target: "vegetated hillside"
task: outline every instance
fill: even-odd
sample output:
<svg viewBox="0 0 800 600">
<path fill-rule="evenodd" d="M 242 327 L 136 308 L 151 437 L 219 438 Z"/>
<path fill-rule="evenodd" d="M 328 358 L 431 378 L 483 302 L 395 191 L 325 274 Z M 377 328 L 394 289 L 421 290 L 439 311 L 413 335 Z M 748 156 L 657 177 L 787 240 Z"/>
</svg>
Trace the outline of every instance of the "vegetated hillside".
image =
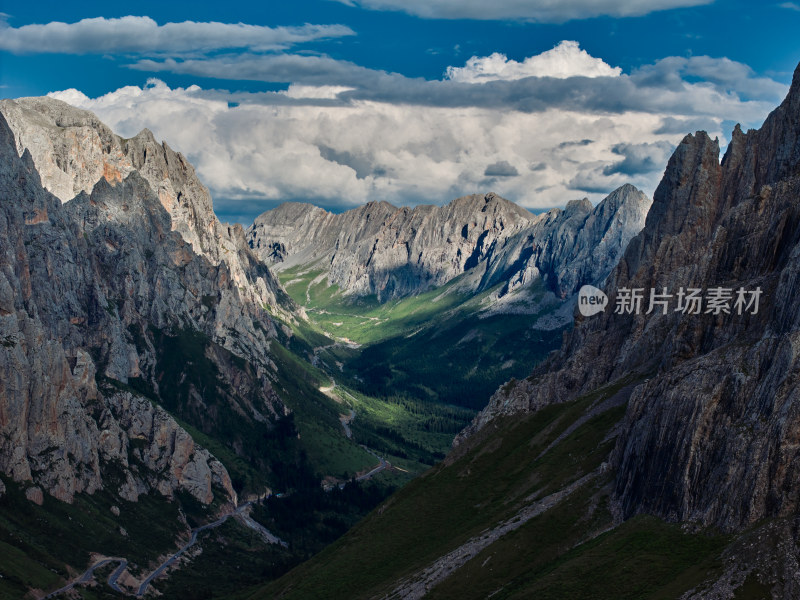
<svg viewBox="0 0 800 600">
<path fill-rule="evenodd" d="M 337 356 L 321 362 L 338 370 L 351 387 L 371 396 L 399 395 L 419 400 L 479 409 L 502 381 L 523 376 L 561 342 L 562 332 L 571 326 L 574 296 L 581 285 L 601 283 L 619 259 L 629 239 L 640 230 L 650 200 L 630 185 L 617 189 L 594 208 L 588 201 L 572 201 L 564 208 L 536 216 L 493 194 L 464 197 L 442 207 L 425 206 L 399 210 L 385 203 L 373 203 L 337 216 L 310 205 L 288 203 L 261 215 L 247 233 L 253 250 L 274 266 L 291 297 L 304 308 L 314 328 L 339 341 Z"/>
<path fill-rule="evenodd" d="M 606 462 L 615 444 L 617 425 L 624 416 L 626 401 L 636 380 L 628 384 L 607 388 L 568 403 L 550 406 L 537 413 L 494 421 L 470 449 L 450 458 L 404 487 L 332 546 L 265 589 L 241 594 L 237 598 L 479 598 L 491 597 L 512 598 L 672 598 L 703 580 L 707 570 L 721 567 L 717 555 L 728 539 L 717 533 L 689 532 L 654 518 L 635 519 L 620 525 L 616 522 L 611 498 L 614 474 Z"/>
<path fill-rule="evenodd" d="M 549 320 L 562 307 L 538 284 L 528 290 L 528 299 L 538 298 L 538 302 L 519 313 L 494 312 L 493 288 L 478 294 L 469 294 L 459 286 L 461 279 L 457 278 L 441 287 L 409 297 L 380 303 L 374 297 L 355 299 L 342 296 L 336 287 L 319 280 L 320 271 L 296 267 L 280 272 L 279 276 L 292 297 L 302 304 L 314 328 L 339 341 L 334 345 L 318 353 L 318 361 L 341 382 L 362 393 L 376 397 L 391 395 L 411 398 L 423 403 L 459 406 L 474 411 L 483 407 L 488 396 L 503 382 L 514 376 L 522 376 L 557 347 L 567 326 Z"/>
<path fill-rule="evenodd" d="M 177 537 L 255 494 L 320 489 L 321 478 L 342 480 L 375 467 L 379 459 L 346 436 L 339 418 L 348 411 L 319 389 L 330 379 L 300 356 L 312 352 L 294 303 L 243 242 L 242 231 L 220 225 L 211 211 L 210 198 L 184 159 L 145 133 L 129 141 L 116 137 L 92 115 L 47 98 L 2 102 L 0 112 L 12 114 L 13 130 L 0 115 L 0 451 L 0 544 L 9 561 L 0 580 L 0 594 L 17 599 L 32 589 L 54 589 L 89 566 L 91 552 L 128 558 L 128 576 L 143 577 L 179 546 Z M 400 472 L 382 476 L 383 482 L 360 503 L 342 512 L 332 499 L 308 501 L 324 508 L 300 526 L 281 525 L 288 535 L 307 527 L 305 540 L 287 549 L 256 536 L 247 552 L 258 550 L 259 580 L 274 576 L 318 549 L 352 523 L 391 486 L 409 476 Z M 64 203 L 44 188 L 37 160 L 54 190 L 64 190 L 73 177 L 75 197 Z M 249 531 L 238 519 L 226 525 Z M 133 591 L 137 581 L 129 579 L 121 585 Z M 325 518 L 336 525 L 319 532 Z"/>
<path fill-rule="evenodd" d="M 797 358 L 800 248 L 800 66 L 788 96 L 757 131 L 743 132 L 737 127 L 721 164 L 718 144 L 702 132 L 686 137 L 670 160 L 642 232 L 631 243 L 604 287 L 613 308 L 625 288 L 677 293 L 680 288 L 732 289 L 728 312 L 705 303 L 698 314 L 676 310 L 677 297 L 668 311 L 612 312 L 579 320 L 559 351 L 525 380 L 506 383 L 461 437 L 449 459 L 393 496 L 335 545 L 270 586 L 241 597 L 262 598 L 566 598 L 792 598 L 800 596 L 800 583 L 795 560 L 798 550 L 798 403 Z M 761 289 L 760 309 L 737 310 L 735 292 L 741 288 L 745 294 Z"/>
</svg>

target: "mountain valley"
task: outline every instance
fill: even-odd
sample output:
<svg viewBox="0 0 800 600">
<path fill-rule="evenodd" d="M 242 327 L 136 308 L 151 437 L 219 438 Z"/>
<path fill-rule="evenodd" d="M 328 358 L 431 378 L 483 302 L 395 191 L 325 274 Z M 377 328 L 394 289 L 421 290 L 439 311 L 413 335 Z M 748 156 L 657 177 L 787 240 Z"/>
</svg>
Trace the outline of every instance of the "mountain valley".
<svg viewBox="0 0 800 600">
<path fill-rule="evenodd" d="M 353 291 L 321 276 L 341 225 L 331 225 L 314 247 L 304 248 L 315 260 L 302 263 L 287 252 L 282 269 L 259 250 L 280 243 L 267 234 L 268 212 L 249 230 L 220 223 L 213 214 L 210 196 L 186 160 L 145 131 L 131 139 L 119 138 L 93 115 L 50 98 L 2 100 L 3 211 L 2 384 L 4 442 L 0 447 L 3 554 L 14 558 L 0 585 L 2 598 L 51 590 L 104 556 L 126 557 L 115 586 L 101 584 L 115 565 L 99 567 L 88 576 L 99 584 L 80 593 L 99 597 L 134 592 L 191 530 L 245 506 L 244 513 L 202 533 L 167 577 L 154 580 L 151 587 L 186 598 L 226 593 L 276 577 L 336 539 L 391 492 L 445 457 L 454 436 L 470 422 L 489 394 L 513 374 L 520 376 L 555 347 L 572 320 L 570 306 L 580 282 L 600 284 L 612 267 L 610 260 L 640 228 L 650 200 L 629 185 L 596 207 L 581 201 L 538 217 L 493 194 L 457 200 L 441 211 L 371 205 L 340 216 L 364 228 L 348 247 L 336 239 L 350 270 L 379 261 L 361 255 L 376 219 L 373 209 L 389 211 L 380 227 L 396 237 L 410 236 L 451 265 L 394 263 L 398 273 Z M 406 274 L 424 268 L 439 272 L 416 281 Z M 224 584 L 226 564 L 243 573 Z M 430 244 L 443 230 L 443 250 Z"/>
<path fill-rule="evenodd" d="M 718 143 L 702 131 L 685 137 L 670 160 L 641 233 L 633 238 L 603 287 L 614 309 L 577 319 L 560 348 L 524 378 L 505 383 L 455 441 L 445 461 L 403 488 L 333 545 L 276 582 L 241 598 L 765 598 L 798 598 L 797 552 L 796 407 L 797 276 L 800 223 L 797 198 L 800 170 L 800 66 L 787 97 L 758 130 L 742 132 L 738 125 L 721 162 Z M 761 302 L 755 310 L 717 309 L 712 302 L 703 310 L 623 310 L 624 290 L 655 290 L 664 295 L 686 288 L 757 290 Z"/>
<path fill-rule="evenodd" d="M 653 199 L 626 183 L 594 205 L 584 198 L 536 215 L 494 193 L 473 194 L 440 206 L 397 207 L 376 201 L 339 213 L 292 201 L 264 213 L 247 228 L 218 221 L 208 191 L 187 159 L 145 130 L 130 139 L 117 136 L 94 115 L 52 98 L 24 98 L 0 102 L 0 598 L 163 596 L 167 598 L 687 598 L 798 597 L 797 373 L 800 247 L 800 66 L 788 96 L 758 130 L 735 129 L 725 154 L 705 132 L 688 135 L 675 150 Z M 760 294 L 745 310 L 622 310 L 626 290 L 657 291 L 674 300 L 686 288 Z M 576 310 L 581 287 L 603 289 L 609 309 L 590 317 Z"/>
</svg>

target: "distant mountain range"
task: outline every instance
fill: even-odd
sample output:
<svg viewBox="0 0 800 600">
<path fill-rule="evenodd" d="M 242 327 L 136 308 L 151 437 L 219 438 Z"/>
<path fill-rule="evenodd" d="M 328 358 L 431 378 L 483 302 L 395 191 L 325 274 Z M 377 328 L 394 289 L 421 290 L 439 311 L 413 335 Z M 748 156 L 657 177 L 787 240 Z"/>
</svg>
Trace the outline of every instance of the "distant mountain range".
<svg viewBox="0 0 800 600">
<path fill-rule="evenodd" d="M 278 271 L 299 266 L 323 269 L 330 285 L 338 286 L 346 296 L 375 296 L 382 302 L 428 291 L 461 276 L 459 288 L 474 294 L 502 284 L 497 297 L 516 292 L 540 278 L 559 299 L 574 295 L 581 284 L 600 284 L 617 262 L 629 240 L 641 230 L 651 200 L 633 186 L 624 185 L 594 207 L 586 200 L 568 202 L 566 208 L 535 215 L 495 194 L 466 196 L 444 206 L 422 205 L 411 208 L 397 208 L 385 202 L 372 202 L 338 215 L 308 204 L 286 203 L 257 217 L 246 233 L 249 246 L 266 263 Z"/>
</svg>

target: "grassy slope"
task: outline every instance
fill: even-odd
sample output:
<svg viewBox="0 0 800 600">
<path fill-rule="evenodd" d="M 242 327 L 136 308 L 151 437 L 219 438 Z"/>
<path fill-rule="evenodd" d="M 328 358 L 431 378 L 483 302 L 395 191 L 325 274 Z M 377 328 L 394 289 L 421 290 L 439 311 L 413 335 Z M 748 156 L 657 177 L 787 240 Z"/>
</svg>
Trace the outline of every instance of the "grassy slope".
<svg viewBox="0 0 800 600">
<path fill-rule="evenodd" d="M 295 424 L 300 435 L 300 444 L 308 454 L 309 460 L 319 474 L 345 478 L 354 473 L 375 466 L 376 459 L 344 435 L 339 417 L 348 411 L 320 391 L 320 387 L 331 385 L 328 377 L 321 371 L 278 344 L 272 344 L 273 358 L 278 366 L 276 390 L 294 414 Z"/>
<path fill-rule="evenodd" d="M 292 411 L 292 425 L 300 435 L 294 448 L 266 445 L 263 452 L 286 454 L 286 474 L 278 472 L 275 464 L 265 465 L 235 449 L 232 439 L 238 435 L 246 448 L 264 445 L 264 436 L 254 428 L 240 424 L 232 412 L 210 427 L 202 416 L 186 411 L 181 403 L 181 388 L 176 387 L 165 406 L 193 436 L 227 466 L 239 491 L 260 491 L 269 484 L 275 491 L 284 491 L 279 481 L 292 481 L 293 457 L 299 450 L 317 475 L 344 479 L 375 466 L 376 458 L 358 445 L 367 444 L 403 471 L 384 471 L 373 480 L 384 488 L 406 483 L 445 455 L 452 438 L 473 416 L 474 410 L 453 405 L 472 407 L 482 404 L 499 382 L 509 378 L 512 364 L 529 366 L 534 361 L 525 350 L 512 359 L 515 349 L 507 344 L 511 336 L 527 327 L 533 317 L 478 319 L 475 313 L 481 298 L 470 298 L 446 288 L 382 305 L 370 297 L 351 304 L 327 284 L 308 285 L 317 274 L 311 271 L 287 286 L 293 297 L 305 305 L 308 293 L 312 323 L 295 324 L 292 338 L 282 338 L 272 345 L 272 357 L 277 366 L 276 390 Z M 142 563 L 173 547 L 176 534 L 182 529 L 177 520 L 179 504 L 160 497 L 145 498 L 137 504 L 125 505 L 120 519 L 110 517 L 110 505 L 126 504 L 107 493 L 90 496 L 79 496 L 74 506 L 68 508 L 48 498 L 44 507 L 31 509 L 37 517 L 24 522 L 0 510 L 0 555 L 5 566 L 0 591 L 16 598 L 22 589 L 33 586 L 51 589 L 67 576 L 66 563 L 81 569 L 88 563 L 88 550 L 121 555 Z M 196 332 L 153 331 L 132 333 L 151 336 L 163 350 L 164 372 L 178 381 L 181 365 L 199 365 L 188 377 L 198 388 L 208 390 L 218 385 L 215 368 L 207 359 L 208 339 Z M 333 343 L 326 333 L 371 344 L 364 353 L 343 347 L 331 347 L 319 353 L 321 369 L 310 365 L 315 348 Z M 274 576 L 296 560 L 297 556 L 278 554 L 256 561 L 262 576 Z M 339 417 L 355 409 L 352 441 L 344 437 Z M 12 484 L 3 502 L 29 506 Z M 389 377 L 369 380 L 371 366 L 381 364 L 389 370 Z M 537 340 L 533 343 L 536 358 L 549 349 L 550 340 Z M 144 381 L 132 381 L 133 388 L 157 401 Z M 330 373 L 338 378 L 332 398 L 319 390 L 330 385 Z M 201 511 L 189 516 L 196 523 L 209 516 Z M 147 533 L 138 529 L 143 522 L 156 524 Z M 134 390 L 117 382 L 103 381 L 104 385 Z M 190 566 L 186 576 L 196 576 L 204 571 Z M 113 521 L 128 529 L 129 537 L 122 536 Z M 298 273 L 283 273 L 283 280 L 297 278 Z M 23 568 L 24 556 L 37 557 Z M 471 343 L 457 343 L 469 332 Z M 399 390 L 399 395 L 385 395 L 387 389 Z M 240 368 L 247 369 L 247 365 L 231 357 Z M 166 390 L 172 383 L 161 380 Z M 458 371 L 465 366 L 472 373 Z"/>
<path fill-rule="evenodd" d="M 66 564 L 83 569 L 90 563 L 89 551 L 115 556 L 128 557 L 131 571 L 147 570 L 147 565 L 161 555 L 176 548 L 175 537 L 186 528 L 179 523 L 179 511 L 183 511 L 192 521 L 207 520 L 211 512 L 184 496 L 171 502 L 158 495 L 141 496 L 135 503 L 122 500 L 103 490 L 91 495 L 78 495 L 72 505 L 61 502 L 46 494 L 41 507 L 29 502 L 24 495 L 24 488 L 4 477 L 7 492 L 0 500 L 0 579 L 0 599 L 22 598 L 28 588 L 53 589 L 63 585 L 63 581 L 71 577 Z M 110 511 L 115 505 L 121 510 L 118 518 Z"/>
<path fill-rule="evenodd" d="M 490 436 L 449 465 L 441 464 L 402 489 L 332 546 L 271 585 L 236 598 L 377 598 L 390 591 L 398 579 L 406 577 L 490 526 L 515 514 L 528 496 L 541 497 L 559 489 L 598 467 L 606 458 L 613 442 L 605 438 L 624 413 L 624 407 L 614 408 L 586 422 L 541 458 L 539 453 L 597 399 L 597 395 L 563 405 L 551 406 L 535 414 L 497 423 Z M 496 591 L 498 597 L 537 597 L 648 598 L 675 597 L 674 592 L 690 588 L 717 566 L 715 558 L 727 540 L 715 535 L 683 533 L 679 528 L 651 518 L 636 519 L 602 534 L 613 523 L 607 507 L 610 473 L 585 485 L 564 501 L 493 544 L 430 592 L 432 598 L 483 598 Z M 603 392 L 607 396 L 617 390 L 610 388 Z"/>
<path fill-rule="evenodd" d="M 562 330 L 548 332 L 531 329 L 535 321 L 553 307 L 543 309 L 543 313 L 531 315 L 507 314 L 489 316 L 480 312 L 492 290 L 473 297 L 460 292 L 458 278 L 442 287 L 414 296 L 381 304 L 373 297 L 345 298 L 336 286 L 329 286 L 321 270 L 296 267 L 279 273 L 281 280 L 294 300 L 306 308 L 312 327 L 328 336 L 361 344 L 358 350 L 338 346 L 318 353 L 329 371 L 336 371 L 337 382 L 343 382 L 367 396 L 384 399 L 392 395 L 421 401 L 429 405 L 456 405 L 474 411 L 483 407 L 488 397 L 506 380 L 527 375 L 530 368 L 560 344 Z M 441 439 L 448 439 L 467 422 L 462 420 L 457 427 L 455 423 L 429 423 L 428 429 L 447 434 Z M 544 289 L 535 290 L 543 296 Z"/>
<path fill-rule="evenodd" d="M 297 412 L 298 426 L 302 434 L 302 422 L 311 433 L 306 437 L 312 446 L 316 443 L 326 445 L 320 457 L 324 460 L 331 457 L 330 435 L 321 435 L 315 429 L 320 420 L 305 417 L 310 405 L 327 406 L 324 412 L 325 422 L 331 424 L 331 415 L 335 414 L 336 444 L 366 445 L 411 474 L 419 474 L 443 457 L 450 446 L 453 436 L 471 420 L 475 411 L 428 401 L 408 394 L 390 395 L 385 392 L 393 386 L 382 386 L 374 395 L 362 392 L 358 372 L 349 368 L 347 364 L 360 357 L 361 350 L 334 343 L 319 323 L 313 320 L 292 324 L 293 337 L 284 343 L 291 353 L 286 352 L 278 372 L 297 380 L 300 373 L 308 382 L 304 394 L 307 399 L 295 406 L 291 404 L 292 394 L 282 394 Z M 353 409 L 357 417 L 352 424 L 353 440 L 344 440 L 338 418 Z M 300 300 L 305 300 L 305 291 L 316 273 L 305 274 L 301 285 L 296 282 L 288 286 Z M 408 476 L 393 472 L 380 475 L 379 479 L 391 484 L 406 483 Z M 359 322 L 368 322 L 373 330 L 378 327 L 372 317 L 357 317 Z M 317 294 L 331 291 L 323 286 L 311 286 L 316 300 Z M 361 311 L 370 300 L 364 305 L 345 305 L 342 310 Z M 319 388 L 328 388 L 327 394 L 320 394 Z M 308 402 L 314 394 L 323 398 Z M 408 315 L 407 306 L 399 314 Z M 413 318 L 429 319 L 427 314 Z M 394 320 L 391 327 L 400 326 Z M 318 367 L 311 366 L 310 362 L 316 362 Z M 315 349 L 318 360 L 314 361 Z"/>
<path fill-rule="evenodd" d="M 0 501 L 0 598 L 21 598 L 28 588 L 54 589 L 72 576 L 70 569 L 81 571 L 89 564 L 89 552 L 124 556 L 132 562 L 131 569 L 143 568 L 158 556 L 175 549 L 177 536 L 186 529 L 178 517 L 181 510 L 193 525 L 210 520 L 217 504 L 205 509 L 187 497 L 172 501 L 159 495 L 143 496 L 135 503 L 129 503 L 106 491 L 78 495 L 73 505 L 64 504 L 45 494 L 45 503 L 41 508 L 24 499 L 24 489 L 7 480 L 8 491 Z M 292 447 L 275 447 L 286 459 L 287 476 L 275 472 L 275 463 L 266 471 L 246 454 L 234 451 L 225 427 L 236 425 L 223 419 L 218 430 L 201 430 L 202 423 L 176 405 L 166 407 L 197 441 L 221 460 L 238 484 L 239 491 L 261 491 L 265 485 L 280 487 L 274 480 L 292 480 L 294 459 L 298 452 L 308 457 L 309 468 L 320 476 L 333 475 L 345 478 L 350 474 L 376 466 L 376 458 L 344 436 L 338 418 L 343 409 L 317 389 L 326 376 L 276 342 L 272 347 L 279 374 L 276 385 L 284 399 L 294 410 L 293 425 L 301 434 Z M 161 342 L 169 341 L 170 360 L 185 364 L 198 364 L 197 377 L 213 378 L 214 369 L 205 358 L 205 347 L 211 342 L 197 332 L 181 332 L 175 337 L 161 336 Z M 259 577 L 281 573 L 298 561 L 292 553 L 277 552 L 275 556 L 260 555 L 257 560 Z M 110 392 L 118 388 L 144 394 L 157 401 L 139 381 L 138 389 L 102 378 L 98 383 Z M 264 544 L 256 541 L 249 551 L 264 554 Z M 105 477 L 115 478 L 113 464 L 104 468 Z M 114 504 L 122 510 L 118 518 L 110 512 Z M 113 592 L 97 590 L 98 598 Z M 120 532 L 120 526 L 126 530 L 126 536 Z"/>
<path fill-rule="evenodd" d="M 52 589 L 71 576 L 68 565 L 81 571 L 89 563 L 89 551 L 121 555 L 143 565 L 175 547 L 175 538 L 184 528 L 177 518 L 180 509 L 196 524 L 209 518 L 211 513 L 157 496 L 141 498 L 138 503 L 127 503 L 107 492 L 78 496 L 74 505 L 65 505 L 47 496 L 43 507 L 37 507 L 24 499 L 23 490 L 8 482 L 9 492 L 0 500 L 0 598 L 20 598 L 28 588 Z M 299 434 L 295 449 L 276 448 L 290 458 L 298 451 L 307 457 L 308 467 L 319 476 L 333 476 L 342 480 L 376 466 L 376 458 L 358 445 L 366 441 L 382 443 L 388 459 L 408 472 L 385 472 L 374 479 L 385 489 L 407 481 L 411 476 L 425 470 L 449 444 L 449 435 L 432 433 L 416 428 L 418 417 L 403 404 L 386 403 L 340 386 L 337 390 L 338 402 L 319 390 L 330 383 L 328 375 L 308 362 L 315 346 L 331 344 L 331 340 L 303 322 L 294 327 L 294 337 L 277 340 L 272 346 L 272 357 L 277 366 L 275 388 L 293 412 L 293 426 Z M 293 462 L 286 460 L 287 476 L 276 473 L 274 464 L 267 470 L 246 455 L 234 450 L 228 430 L 237 427 L 236 419 L 225 418 L 211 428 L 199 417 L 181 409 L 176 392 L 165 406 L 190 434 L 224 463 L 233 477 L 239 491 L 261 491 L 266 484 L 276 491 L 284 491 L 275 479 L 291 479 Z M 217 385 L 215 366 L 208 361 L 206 347 L 212 342 L 196 331 L 160 332 L 135 332 L 152 336 L 163 349 L 164 370 L 179 374 L 178 365 L 199 365 L 188 377 L 205 390 Z M 262 553 L 255 562 L 260 579 L 276 576 L 298 561 L 298 555 L 269 548 L 265 553 L 263 545 L 257 543 L 246 551 Z M 360 412 L 353 441 L 345 438 L 339 418 L 353 407 Z M 141 393 L 158 402 L 145 382 L 133 381 L 131 386 L 104 379 L 99 385 Z M 188 566 L 184 577 L 197 577 L 207 570 L 201 564 Z M 234 535 L 230 551 L 245 552 L 243 544 Z M 399 433 L 386 439 L 379 429 L 394 426 Z M 459 425 L 469 420 L 471 411 L 456 411 Z M 109 510 L 113 504 L 123 509 L 118 519 Z M 360 516 L 354 513 L 345 517 L 349 527 Z M 238 427 L 238 435 L 260 435 Z M 119 525 L 127 529 L 127 536 L 120 534 Z M 199 597 L 212 588 L 206 584 Z M 111 592 L 96 590 L 101 597 Z M 403 435 L 407 433 L 412 440 L 409 444 Z M 328 521 L 337 516 L 330 512 Z M 253 583 L 245 577 L 241 582 Z M 328 353 L 332 358 L 337 350 Z"/>
<path fill-rule="evenodd" d="M 234 519 L 229 519 L 223 526 L 202 533 L 198 542 L 203 551 L 192 558 L 188 565 L 172 572 L 171 576 L 154 581 L 154 588 L 169 598 L 179 598 L 183 600 L 196 600 L 214 598 L 276 577 L 298 562 L 293 553 L 277 545 L 265 545 L 256 532 L 245 527 Z"/>
</svg>

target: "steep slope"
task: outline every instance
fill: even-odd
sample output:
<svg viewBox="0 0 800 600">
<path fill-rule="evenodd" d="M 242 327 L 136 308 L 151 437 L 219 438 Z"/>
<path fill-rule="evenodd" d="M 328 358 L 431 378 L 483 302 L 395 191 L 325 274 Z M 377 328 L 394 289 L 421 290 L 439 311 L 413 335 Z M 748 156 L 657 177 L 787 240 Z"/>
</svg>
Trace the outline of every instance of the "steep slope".
<svg viewBox="0 0 800 600">
<path fill-rule="evenodd" d="M 798 549 L 798 364 L 800 234 L 800 66 L 788 96 L 758 131 L 736 132 L 721 164 L 718 144 L 702 132 L 685 138 L 670 161 L 642 231 L 631 243 L 604 286 L 610 307 L 595 317 L 579 317 L 559 350 L 524 381 L 510 381 L 494 394 L 488 406 L 460 436 L 448 460 L 386 502 L 341 542 L 252 598 L 454 598 L 796 598 L 800 593 L 796 557 Z M 680 290 L 701 289 L 702 307 L 698 312 L 677 310 Z M 614 312 L 627 290 L 643 290 L 642 310 Z M 670 303 L 648 312 L 651 288 L 665 294 Z M 759 305 L 735 305 L 739 288 L 748 302 L 760 288 Z M 729 289 L 728 310 L 717 310 L 711 298 L 724 296 Z"/>
<path fill-rule="evenodd" d="M 124 392 L 101 394 L 95 382 L 97 366 L 90 354 L 94 349 L 107 365 L 105 373 L 122 381 L 141 373 L 139 359 L 126 340 L 125 323 L 118 317 L 116 300 L 125 297 L 100 287 L 96 271 L 105 266 L 88 258 L 89 237 L 85 238 L 58 201 L 41 188 L 29 154 L 17 158 L 10 132 L 4 120 L 0 121 L 2 164 L 3 254 L 0 278 L 0 336 L 2 340 L 0 390 L 0 424 L 3 434 L 0 449 L 0 470 L 17 481 L 28 481 L 61 500 L 70 502 L 76 493 L 94 491 L 103 487 L 103 464 L 119 463 L 126 474 L 118 493 L 130 501 L 152 489 L 171 496 L 179 488 L 187 488 L 200 502 L 211 503 L 213 482 L 222 486 L 230 500 L 235 499 L 229 476 L 220 463 L 194 444 L 192 438 L 165 412 Z M 134 454 L 129 439 L 141 440 L 147 444 Z"/>
<path fill-rule="evenodd" d="M 202 256 L 215 266 L 224 262 L 245 300 L 257 305 L 267 305 L 287 315 L 292 312 L 292 306 L 269 271 L 263 268 L 248 249 L 241 226 L 222 225 L 215 216 L 209 192 L 198 179 L 193 167 L 180 153 L 176 153 L 165 143 L 158 143 L 147 128 L 131 139 L 123 139 L 115 134 L 93 114 L 51 98 L 22 98 L 0 101 L 0 109 L 14 133 L 14 139 L 19 155 L 28 149 L 45 188 L 65 203 L 82 192 L 89 194 L 97 183 L 103 179 L 113 184 L 120 182 L 134 171 L 144 178 L 170 217 L 170 228 L 178 232 L 196 254 Z"/>
<path fill-rule="evenodd" d="M 798 507 L 795 468 L 797 461 L 795 438 L 798 414 L 796 347 L 800 325 L 796 283 L 800 260 L 800 70 L 796 71 L 790 95 L 759 130 L 743 133 L 737 127 L 721 164 L 718 144 L 702 132 L 686 137 L 670 161 L 641 235 L 634 239 L 605 286 L 613 307 L 622 288 L 678 292 L 682 288 L 731 290 L 728 310 L 714 315 L 705 304 L 700 315 L 676 311 L 676 298 L 666 315 L 659 308 L 651 314 L 622 314 L 609 310 L 597 317 L 581 320 L 558 353 L 526 381 L 497 394 L 476 421 L 473 430 L 499 415 L 535 410 L 554 401 L 564 401 L 632 373 L 651 373 L 649 381 L 635 391 L 616 456 L 620 469 L 616 488 L 626 517 L 643 511 L 737 530 L 767 517 L 796 514 Z M 757 315 L 752 309 L 739 312 L 735 305 L 736 290 L 761 291 Z M 656 432 L 670 432 L 664 439 Z"/>
<path fill-rule="evenodd" d="M 376 459 L 343 436 L 335 403 L 318 391 L 320 376 L 281 345 L 304 347 L 274 314 L 291 318 L 296 306 L 241 240 L 217 235 L 219 226 L 190 167 L 164 146 L 149 147 L 117 176 L 108 163 L 97 182 L 91 174 L 75 197 L 64 203 L 44 188 L 30 150 L 17 148 L 18 138 L 0 113 L 0 552 L 9 557 L 0 582 L 0 597 L 21 597 L 33 588 L 56 589 L 75 571 L 87 568 L 92 551 L 129 559 L 129 573 L 144 573 L 190 529 L 234 507 L 240 494 L 264 493 L 267 488 L 319 487 L 319 477 L 348 468 L 354 471 L 371 466 Z M 42 99 L 40 109 L 17 123 L 31 140 L 66 141 L 82 133 L 73 149 L 74 169 L 63 171 L 80 180 L 97 160 L 109 162 L 113 152 L 92 158 L 92 138 L 104 139 L 107 130 L 86 113 L 63 109 L 66 117 L 82 119 L 83 126 L 50 120 L 61 104 Z M 284 569 L 307 550 L 264 549 L 271 544 L 247 535 L 238 552 L 246 556 L 258 550 L 257 568 Z M 165 204 L 165 189 L 173 191 L 198 217 L 181 232 Z M 145 176 L 159 155 L 167 162 L 159 188 Z M 205 239 L 197 227 L 214 225 Z M 242 538 L 241 524 L 232 526 L 237 540 Z M 26 100 L 17 105 L 38 105 L 38 100 Z"/>
<path fill-rule="evenodd" d="M 117 137 L 93 115 L 48 98 L 3 100 L 0 111 L 9 115 L 14 127 L 9 141 L 26 160 L 30 178 L 38 178 L 38 164 L 45 174 L 43 185 L 62 194 L 61 201 L 34 211 L 23 231 L 38 238 L 28 243 L 31 276 L 36 290 L 37 314 L 46 327 L 44 335 L 61 340 L 70 356 L 79 350 L 89 353 L 99 378 L 111 384 L 129 386 L 159 402 L 204 433 L 219 435 L 220 426 L 232 429 L 222 436 L 236 454 L 248 454 L 263 471 L 269 460 L 263 446 L 246 440 L 263 439 L 273 420 L 282 418 L 288 411 L 273 390 L 277 368 L 270 351 L 271 340 L 291 333 L 283 326 L 277 327 L 271 313 L 292 319 L 295 306 L 268 270 L 246 247 L 240 227 L 223 227 L 214 216 L 209 195 L 183 157 L 155 141 L 147 130 L 129 141 Z M 9 202 L 21 192 L 9 189 Z"/>
<path fill-rule="evenodd" d="M 416 294 L 442 285 L 465 273 L 470 273 L 460 286 L 471 293 L 483 291 L 501 282 L 508 282 L 503 294 L 544 277 L 559 297 L 574 294 L 579 283 L 600 282 L 614 265 L 629 239 L 641 229 L 650 200 L 632 186 L 626 186 L 616 191 L 594 209 L 588 201 L 571 202 L 565 210 L 556 209 L 538 217 L 494 194 L 466 196 L 441 207 L 425 206 L 398 209 L 386 203 L 373 203 L 336 215 L 310 205 L 287 203 L 258 217 L 247 233 L 249 244 L 261 258 L 281 271 L 302 265 L 324 270 L 330 284 L 338 286 L 349 296 L 375 295 L 382 301 Z"/>
</svg>

